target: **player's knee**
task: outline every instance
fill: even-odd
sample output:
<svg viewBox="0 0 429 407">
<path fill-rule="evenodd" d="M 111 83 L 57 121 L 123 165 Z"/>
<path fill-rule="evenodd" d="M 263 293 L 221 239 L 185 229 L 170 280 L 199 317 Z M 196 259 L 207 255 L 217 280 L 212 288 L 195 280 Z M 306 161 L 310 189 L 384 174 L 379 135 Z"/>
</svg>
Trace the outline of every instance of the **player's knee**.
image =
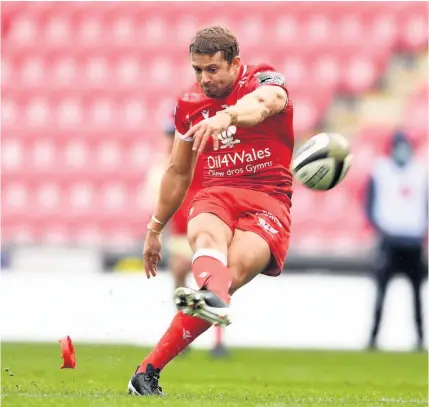
<svg viewBox="0 0 429 407">
<path fill-rule="evenodd" d="M 188 239 L 194 252 L 200 249 L 214 249 L 226 254 L 229 243 L 232 237 L 232 233 L 229 227 L 220 219 L 214 215 L 205 213 L 196 216 L 195 218 L 191 219 L 188 225 Z"/>
<path fill-rule="evenodd" d="M 189 236 L 190 243 L 194 250 L 209 248 L 214 249 L 221 249 L 226 244 L 212 232 L 207 230 L 201 230 L 197 231 Z"/>
</svg>

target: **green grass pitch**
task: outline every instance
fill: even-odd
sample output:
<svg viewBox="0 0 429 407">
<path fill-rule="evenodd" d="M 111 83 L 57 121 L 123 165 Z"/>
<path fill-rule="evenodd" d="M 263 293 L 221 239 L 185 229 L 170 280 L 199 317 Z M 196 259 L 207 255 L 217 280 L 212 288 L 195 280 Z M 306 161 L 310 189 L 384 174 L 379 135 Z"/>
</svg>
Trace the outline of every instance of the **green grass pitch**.
<svg viewBox="0 0 429 407">
<path fill-rule="evenodd" d="M 139 398 L 126 395 L 127 383 L 132 372 L 149 350 L 130 346 L 102 346 L 75 344 L 77 359 L 77 368 L 60 370 L 61 362 L 59 344 L 26 344 L 2 343 L 2 407 L 64 406 L 83 407 L 172 406 L 197 407 L 241 407 L 247 406 L 270 407 L 293 406 L 367 407 L 384 406 L 406 407 L 427 405 L 428 363 L 427 353 L 384 353 L 233 349 L 229 360 L 212 360 L 207 351 L 192 349 L 187 355 L 181 356 L 171 363 L 162 374 L 160 383 L 168 396 L 164 398 Z"/>
</svg>

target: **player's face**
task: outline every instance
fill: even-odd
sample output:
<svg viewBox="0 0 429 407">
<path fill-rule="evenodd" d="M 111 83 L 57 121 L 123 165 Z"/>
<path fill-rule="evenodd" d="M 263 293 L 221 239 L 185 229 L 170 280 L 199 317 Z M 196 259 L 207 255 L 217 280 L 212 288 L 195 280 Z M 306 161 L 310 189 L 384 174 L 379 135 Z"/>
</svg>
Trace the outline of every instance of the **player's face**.
<svg viewBox="0 0 429 407">
<path fill-rule="evenodd" d="M 203 54 L 191 54 L 192 66 L 195 72 L 196 79 L 202 90 L 208 97 L 215 98 L 221 98 L 225 97 L 230 93 L 231 89 L 239 70 L 241 63 L 240 58 L 237 56 L 230 65 L 224 58 L 222 52 L 218 52 L 212 56 Z"/>
</svg>

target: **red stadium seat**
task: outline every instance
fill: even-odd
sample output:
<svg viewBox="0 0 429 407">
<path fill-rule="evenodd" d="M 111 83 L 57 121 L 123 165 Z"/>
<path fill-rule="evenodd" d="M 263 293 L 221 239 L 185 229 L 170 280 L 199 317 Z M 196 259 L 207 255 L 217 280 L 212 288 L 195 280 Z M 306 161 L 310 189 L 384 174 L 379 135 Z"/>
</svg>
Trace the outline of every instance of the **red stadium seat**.
<svg viewBox="0 0 429 407">
<path fill-rule="evenodd" d="M 399 47 L 404 50 L 415 51 L 427 50 L 428 42 L 428 4 L 425 2 L 421 2 L 421 10 L 408 10 L 401 16 L 402 28 L 399 33 Z"/>
<path fill-rule="evenodd" d="M 99 244 L 110 240 L 127 244 L 141 237 L 145 224 L 134 220 L 146 217 L 145 201 L 137 196 L 151 162 L 156 160 L 166 118 L 171 116 L 176 96 L 195 78 L 187 56 L 189 43 L 196 30 L 210 24 L 227 24 L 239 36 L 242 58 L 247 63 L 268 62 L 284 74 L 295 109 L 294 125 L 297 137 L 313 132 L 319 126 L 329 105 L 337 92 L 358 93 L 373 89 L 394 51 L 421 51 L 427 46 L 427 4 L 395 2 L 386 7 L 380 3 L 302 2 L 290 3 L 229 3 L 227 13 L 211 2 L 173 3 L 81 2 L 6 2 L 2 6 L 2 124 L 3 238 L 7 241 L 30 241 L 34 239 L 56 242 L 69 241 Z M 294 223 L 293 243 L 304 251 L 347 250 L 352 243 L 369 237 L 358 208 L 363 182 L 373 160 L 385 146 L 392 129 L 364 129 L 353 144 L 354 163 L 344 184 L 334 191 L 318 194 L 297 185 L 293 209 Z M 417 140 L 427 139 L 427 88 L 410 98 L 404 125 Z M 338 227 L 346 222 L 348 226 L 346 236 Z"/>
</svg>

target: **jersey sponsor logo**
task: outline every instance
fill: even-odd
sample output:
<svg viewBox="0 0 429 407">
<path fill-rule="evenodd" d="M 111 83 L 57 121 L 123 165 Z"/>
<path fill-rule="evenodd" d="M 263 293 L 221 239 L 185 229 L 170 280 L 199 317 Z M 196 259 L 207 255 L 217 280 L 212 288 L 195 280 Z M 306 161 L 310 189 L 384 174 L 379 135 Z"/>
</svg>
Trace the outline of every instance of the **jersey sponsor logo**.
<svg viewBox="0 0 429 407">
<path fill-rule="evenodd" d="M 219 147 L 222 149 L 229 147 L 229 148 L 233 148 L 235 144 L 239 144 L 241 142 L 239 139 L 235 139 L 234 137 L 236 133 L 237 129 L 236 126 L 230 126 L 224 131 L 219 134 L 218 137 L 222 145 Z"/>
<path fill-rule="evenodd" d="M 280 85 L 284 85 L 285 83 L 284 75 L 280 73 L 271 71 L 266 71 L 258 74 L 257 75 L 258 80 L 260 85 L 273 84 Z"/>
<path fill-rule="evenodd" d="M 209 156 L 207 161 L 209 169 L 220 169 L 225 167 L 234 166 L 242 164 L 247 164 L 251 163 L 268 158 L 272 155 L 270 148 L 258 149 L 253 148 L 249 151 L 244 150 L 240 152 L 228 153 L 221 155 Z"/>
<path fill-rule="evenodd" d="M 247 174 L 254 174 L 264 169 L 273 166 L 273 161 L 268 159 L 272 154 L 270 148 L 260 149 L 253 148 L 249 151 L 244 150 L 240 152 L 228 153 L 221 154 L 214 156 L 208 156 L 207 162 L 208 166 L 208 176 L 214 177 L 233 176 L 237 176 Z"/>
</svg>

